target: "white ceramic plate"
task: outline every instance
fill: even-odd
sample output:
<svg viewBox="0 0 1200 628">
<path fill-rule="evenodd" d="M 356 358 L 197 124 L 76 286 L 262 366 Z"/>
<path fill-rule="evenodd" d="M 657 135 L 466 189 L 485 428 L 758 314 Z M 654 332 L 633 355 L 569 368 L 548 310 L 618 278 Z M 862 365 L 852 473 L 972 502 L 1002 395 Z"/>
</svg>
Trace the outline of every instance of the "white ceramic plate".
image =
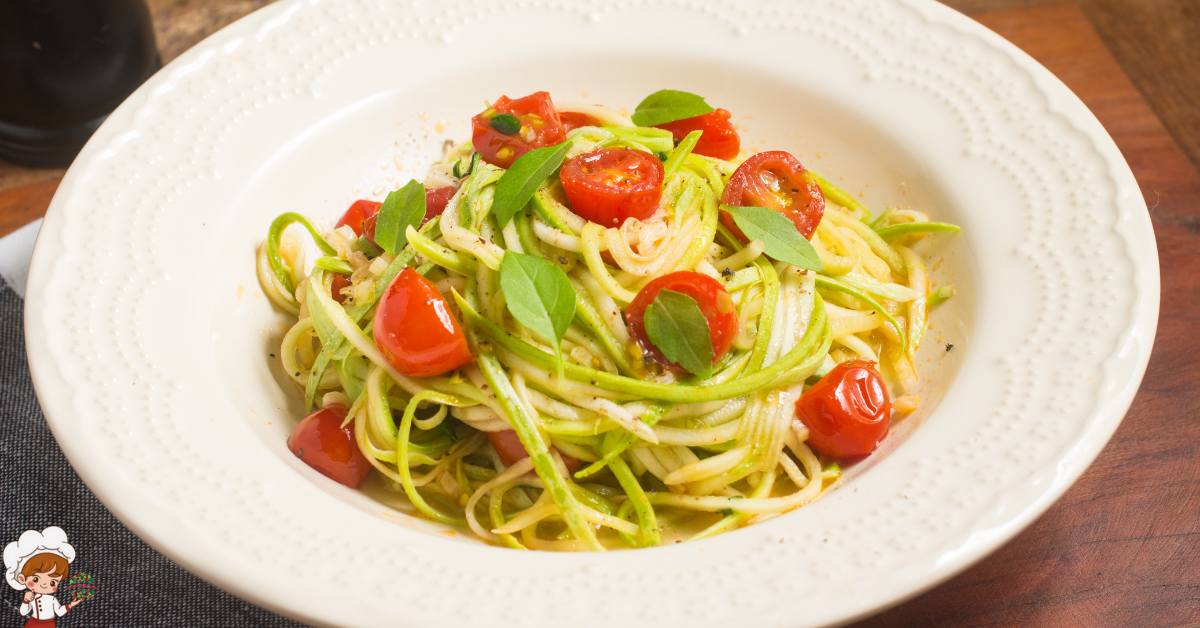
<svg viewBox="0 0 1200 628">
<path fill-rule="evenodd" d="M 1046 509 L 1082 473 L 1116 428 L 1137 388 L 1153 342 L 1159 295 L 1156 248 L 1142 197 L 1126 164 L 1100 124 L 1060 82 L 1009 43 L 931 0 L 754 3 L 680 0 L 420 3 L 284 0 L 234 24 L 174 61 L 132 96 L 92 138 L 55 195 L 37 244 L 25 307 L 30 364 L 42 406 L 65 453 L 101 500 L 139 535 L 190 570 L 250 601 L 312 623 L 345 626 L 814 626 L 841 623 L 901 601 L 953 575 L 1004 543 Z M 896 435 L 844 488 L 792 513 L 705 542 L 601 555 L 558 555 L 491 548 L 407 516 L 402 508 L 335 486 L 288 455 L 283 440 L 303 410 L 271 361 L 283 320 L 264 299 L 253 276 L 253 252 L 274 215 L 292 209 L 332 222 L 354 197 L 377 196 L 425 170 L 445 140 L 466 137 L 466 121 L 487 99 L 547 89 L 559 100 L 586 100 L 631 108 L 645 95 L 664 86 L 696 92 L 735 113 L 749 149 L 783 148 L 877 207 L 907 204 L 965 228 L 929 250 L 940 282 L 954 282 L 960 294 L 939 312 L 920 364 L 926 404 L 906 439 Z"/>
</svg>

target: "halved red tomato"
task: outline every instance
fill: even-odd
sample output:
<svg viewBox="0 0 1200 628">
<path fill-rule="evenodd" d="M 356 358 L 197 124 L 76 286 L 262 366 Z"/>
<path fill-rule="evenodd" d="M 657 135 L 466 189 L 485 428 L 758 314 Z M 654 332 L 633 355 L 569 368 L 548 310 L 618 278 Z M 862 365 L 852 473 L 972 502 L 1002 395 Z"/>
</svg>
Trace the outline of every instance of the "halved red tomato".
<svg viewBox="0 0 1200 628">
<path fill-rule="evenodd" d="M 411 377 L 430 377 L 440 375 L 465 365 L 473 360 L 460 324 L 454 317 L 436 286 L 410 267 L 406 267 L 391 283 L 380 298 L 374 318 L 373 331 L 376 343 L 386 359 L 400 372 Z"/>
<path fill-rule="evenodd" d="M 335 229 L 348 225 L 352 228 L 356 235 L 361 236 L 365 235 L 373 241 L 375 219 L 383 203 L 361 199 L 354 202 L 346 211 L 336 224 Z M 368 229 L 368 220 L 370 224 Z"/>
<path fill-rule="evenodd" d="M 740 137 L 730 120 L 731 113 L 723 109 L 717 109 L 711 113 L 657 125 L 656 127 L 671 131 L 676 142 L 680 142 L 692 131 L 699 130 L 703 133 L 693 151 L 696 154 L 724 160 L 732 160 L 738 156 L 740 149 Z"/>
<path fill-rule="evenodd" d="M 576 156 L 564 164 L 560 172 L 563 189 L 573 211 L 584 218 L 607 227 L 618 227 L 628 218 L 644 219 L 654 214 L 661 196 L 664 173 L 663 164 L 654 156 L 645 152 L 623 147 L 596 150 Z"/>
<path fill-rule="evenodd" d="M 309 466 L 336 481 L 351 488 L 358 488 L 371 469 L 371 465 L 359 449 L 350 426 L 341 427 L 348 413 L 345 407 L 334 405 L 315 412 L 302 419 L 290 436 L 287 442 L 289 450 Z"/>
<path fill-rule="evenodd" d="M 505 464 L 510 466 L 523 459 L 528 458 L 529 454 L 521 442 L 515 430 L 506 430 L 497 432 L 488 432 L 487 435 L 493 447 Z M 573 473 L 580 465 L 580 460 L 559 452 L 568 471 Z"/>
<path fill-rule="evenodd" d="M 798 230 L 806 239 L 811 237 L 823 217 L 825 202 L 817 184 L 804 166 L 792 154 L 782 151 L 767 151 L 751 156 L 731 176 L 724 192 L 723 203 L 730 206 L 760 206 L 782 213 L 791 220 Z M 741 239 L 745 240 L 746 236 L 736 225 L 729 212 L 721 212 L 720 216 L 722 223 Z"/>
<path fill-rule="evenodd" d="M 472 142 L 476 152 L 488 163 L 504 168 L 509 168 L 517 158 L 533 149 L 556 145 L 565 140 L 563 125 L 548 93 L 540 91 L 514 101 L 503 95 L 493 103 L 491 108 L 473 117 L 472 122 L 473 129 Z M 493 120 L 502 113 L 514 116 L 520 127 L 507 133 L 504 125 Z"/>
<path fill-rule="evenodd" d="M 559 112 L 559 117 L 564 129 L 564 133 L 569 133 L 577 128 L 590 126 L 597 127 L 602 126 L 602 123 L 597 119 L 587 114 L 579 112 Z"/>
<path fill-rule="evenodd" d="M 721 283 L 704 274 L 691 271 L 679 271 L 656 278 L 643 287 L 625 310 L 625 317 L 631 336 L 650 359 L 666 368 L 680 372 L 685 370 L 670 362 L 650 340 L 644 326 L 645 311 L 657 296 L 660 290 L 667 289 L 684 294 L 695 300 L 707 322 L 714 355 L 713 364 L 717 363 L 730 350 L 739 330 L 739 320 L 731 298 Z"/>
<path fill-rule="evenodd" d="M 890 420 L 891 404 L 887 389 L 873 362 L 865 360 L 857 360 L 838 365 L 800 397 L 796 403 L 796 415 L 809 429 L 808 445 L 815 451 L 830 458 L 851 458 L 869 455 L 886 436 Z"/>
</svg>

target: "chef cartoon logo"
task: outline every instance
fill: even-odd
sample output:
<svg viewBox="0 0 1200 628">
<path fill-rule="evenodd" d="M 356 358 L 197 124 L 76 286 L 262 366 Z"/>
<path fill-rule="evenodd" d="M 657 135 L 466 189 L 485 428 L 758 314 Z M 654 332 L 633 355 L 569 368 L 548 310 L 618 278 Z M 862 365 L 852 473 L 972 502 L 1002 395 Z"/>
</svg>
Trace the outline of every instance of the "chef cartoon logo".
<svg viewBox="0 0 1200 628">
<path fill-rule="evenodd" d="M 11 542 L 5 547 L 3 554 L 6 580 L 11 587 L 24 593 L 18 610 L 22 616 L 29 617 L 25 628 L 53 628 L 57 618 L 63 616 L 85 600 L 93 596 L 97 590 L 89 574 L 77 573 L 68 579 L 71 564 L 74 560 L 76 552 L 73 546 L 67 542 L 67 536 L 61 528 L 53 526 L 40 531 L 30 530 L 23 533 L 17 541 Z M 66 586 L 62 588 L 71 595 L 71 601 L 64 605 L 54 596 L 65 580 Z"/>
</svg>

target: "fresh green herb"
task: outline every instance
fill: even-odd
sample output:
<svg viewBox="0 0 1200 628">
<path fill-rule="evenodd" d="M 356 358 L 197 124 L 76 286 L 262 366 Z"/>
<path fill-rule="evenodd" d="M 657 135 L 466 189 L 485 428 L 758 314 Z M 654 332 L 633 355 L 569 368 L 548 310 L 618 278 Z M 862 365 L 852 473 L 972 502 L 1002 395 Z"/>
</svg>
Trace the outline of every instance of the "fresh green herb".
<svg viewBox="0 0 1200 628">
<path fill-rule="evenodd" d="M 759 240 L 763 243 L 765 252 L 768 256 L 803 269 L 823 271 L 824 267 L 812 246 L 799 232 L 793 223 L 781 213 L 763 207 L 738 207 L 722 205 L 721 209 L 730 213 L 738 227 L 752 240 Z"/>
<path fill-rule="evenodd" d="M 533 150 L 518 158 L 497 182 L 492 209 L 500 228 L 504 227 L 515 214 L 527 204 L 544 181 L 560 167 L 573 142 L 568 141 L 558 145 Z"/>
<path fill-rule="evenodd" d="M 631 119 L 637 126 L 653 126 L 706 114 L 715 110 L 700 96 L 686 92 L 674 90 L 661 90 L 646 97 L 637 107 Z"/>
<path fill-rule="evenodd" d="M 353 273 L 354 269 L 348 262 L 337 257 L 329 256 L 324 256 L 317 259 L 313 264 L 316 266 L 326 270 L 345 275 L 349 275 Z"/>
<path fill-rule="evenodd" d="M 664 289 L 659 291 L 655 299 L 646 310 L 644 316 L 645 329 L 650 340 L 663 354 L 667 359 L 703 379 L 711 378 L 714 355 L 708 322 L 694 299 L 682 293 Z"/>
<path fill-rule="evenodd" d="M 575 314 L 576 299 L 574 290 L 566 274 L 557 266 L 537 256 L 507 251 L 500 265 L 500 286 L 509 310 L 518 322 L 553 343 L 561 379 L 562 364 L 561 341 Z"/>
<path fill-rule="evenodd" d="M 361 236 L 357 239 L 356 243 L 358 247 L 367 257 L 372 258 L 377 257 L 383 253 L 383 250 L 365 236 Z"/>
<path fill-rule="evenodd" d="M 664 181 L 670 178 L 681 166 L 694 149 L 702 134 L 701 130 L 695 130 L 688 134 L 671 153 L 664 165 Z"/>
<path fill-rule="evenodd" d="M 424 186 L 416 180 L 412 180 L 402 188 L 391 192 L 381 206 L 376 225 L 375 242 L 386 251 L 394 255 L 404 248 L 407 243 L 406 231 L 409 225 L 419 227 L 426 211 L 426 200 Z"/>
<path fill-rule="evenodd" d="M 962 229 L 956 225 L 938 222 L 912 222 L 910 223 L 903 223 L 875 229 L 875 232 L 885 241 L 890 241 L 905 235 L 924 233 L 947 231 L 956 232 Z"/>
<path fill-rule="evenodd" d="M 660 162 L 665 162 L 667 161 L 669 157 L 667 153 L 663 152 L 659 152 L 654 155 L 659 159 Z"/>
<path fill-rule="evenodd" d="M 499 132 L 508 135 L 513 135 L 520 131 L 521 123 L 513 114 L 503 113 L 493 116 L 489 122 L 489 126 Z"/>
</svg>

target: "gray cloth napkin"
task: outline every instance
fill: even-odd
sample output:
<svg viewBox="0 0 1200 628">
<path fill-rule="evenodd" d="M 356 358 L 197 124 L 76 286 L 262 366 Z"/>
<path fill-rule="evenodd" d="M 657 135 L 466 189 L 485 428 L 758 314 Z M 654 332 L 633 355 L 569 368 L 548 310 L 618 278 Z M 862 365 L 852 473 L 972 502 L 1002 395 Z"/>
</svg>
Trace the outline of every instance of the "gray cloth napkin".
<svg viewBox="0 0 1200 628">
<path fill-rule="evenodd" d="M 300 627 L 297 623 L 242 601 L 196 577 L 153 550 L 122 525 L 85 486 L 62 453 L 48 427 L 33 389 L 27 358 L 23 329 L 23 298 L 5 281 L 28 272 L 28 251 L 22 264 L 11 265 L 0 273 L 0 547 L 16 540 L 25 531 L 57 526 L 63 529 L 77 552 L 70 573 L 90 573 L 99 592 L 56 621 L 60 628 L 82 627 L 217 626 Z M 0 628 L 24 626 L 27 619 L 17 612 L 23 595 L 1 580 Z M 13 241 L 0 240 L 0 251 L 12 259 Z M 72 598 L 61 589 L 57 597 L 64 604 Z M 268 578 L 271 574 L 247 574 L 247 579 Z M 32 237 L 20 246 L 32 248 Z"/>
</svg>

